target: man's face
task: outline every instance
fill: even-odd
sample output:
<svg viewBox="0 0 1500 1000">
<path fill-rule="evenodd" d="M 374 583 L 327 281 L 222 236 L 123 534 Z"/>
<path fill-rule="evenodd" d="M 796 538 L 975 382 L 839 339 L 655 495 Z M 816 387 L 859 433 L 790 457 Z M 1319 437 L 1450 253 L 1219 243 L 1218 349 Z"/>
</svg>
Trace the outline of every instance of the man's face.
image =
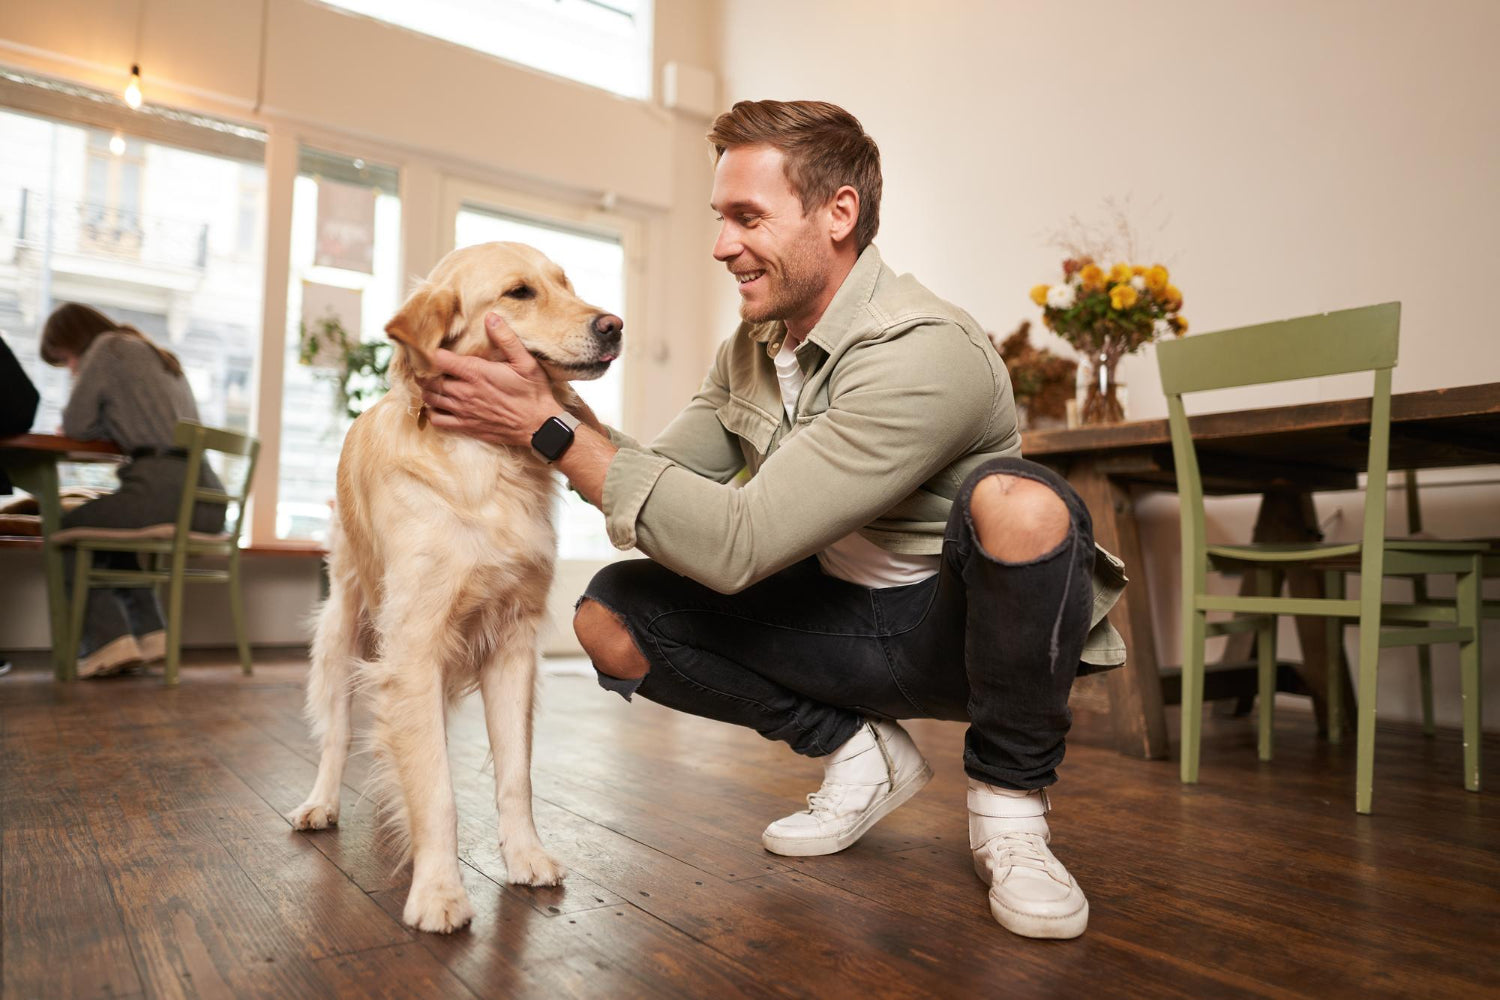
<svg viewBox="0 0 1500 1000">
<path fill-rule="evenodd" d="M 818 209 L 804 215 L 801 202 L 785 174 L 783 152 L 766 144 L 727 148 L 717 164 L 710 203 L 722 225 L 712 254 L 735 275 L 741 299 L 740 317 L 749 322 L 795 320 L 821 307 L 825 287 L 832 271 L 833 244 Z"/>
</svg>

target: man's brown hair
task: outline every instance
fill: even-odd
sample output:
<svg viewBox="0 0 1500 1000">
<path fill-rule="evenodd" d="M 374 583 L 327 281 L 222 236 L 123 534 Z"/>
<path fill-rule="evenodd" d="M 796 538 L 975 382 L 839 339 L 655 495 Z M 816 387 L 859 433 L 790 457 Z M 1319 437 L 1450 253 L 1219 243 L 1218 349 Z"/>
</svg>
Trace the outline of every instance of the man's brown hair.
<svg viewBox="0 0 1500 1000">
<path fill-rule="evenodd" d="M 879 228 L 879 209 L 882 181 L 878 146 L 853 115 L 828 101 L 741 101 L 716 119 L 707 137 L 719 158 L 728 147 L 766 143 L 784 152 L 786 177 L 801 201 L 804 213 L 828 203 L 841 186 L 850 185 L 859 195 L 859 214 L 855 229 L 857 249 L 862 252 L 873 240 Z"/>
</svg>

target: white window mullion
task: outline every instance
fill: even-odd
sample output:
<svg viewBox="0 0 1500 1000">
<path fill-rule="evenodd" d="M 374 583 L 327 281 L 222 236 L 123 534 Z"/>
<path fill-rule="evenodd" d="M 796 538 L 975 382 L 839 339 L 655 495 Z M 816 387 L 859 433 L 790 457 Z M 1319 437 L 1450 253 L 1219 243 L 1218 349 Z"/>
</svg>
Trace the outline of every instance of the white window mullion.
<svg viewBox="0 0 1500 1000">
<path fill-rule="evenodd" d="M 262 336 L 253 424 L 261 443 L 251 514 L 249 539 L 252 544 L 269 544 L 275 542 L 280 474 L 280 454 L 285 341 L 287 325 L 287 276 L 289 272 L 293 193 L 298 167 L 298 140 L 284 129 L 271 128 L 266 146 L 267 226 L 262 317 Z"/>
</svg>

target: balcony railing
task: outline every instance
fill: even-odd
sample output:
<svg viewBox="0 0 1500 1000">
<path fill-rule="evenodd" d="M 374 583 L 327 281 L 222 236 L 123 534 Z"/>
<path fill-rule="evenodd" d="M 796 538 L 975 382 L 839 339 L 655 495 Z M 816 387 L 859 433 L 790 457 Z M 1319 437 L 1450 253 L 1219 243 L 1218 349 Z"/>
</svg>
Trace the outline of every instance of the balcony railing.
<svg viewBox="0 0 1500 1000">
<path fill-rule="evenodd" d="M 205 223 L 148 215 L 116 206 L 88 202 L 57 199 L 52 204 L 50 234 L 52 251 L 102 258 L 201 271 L 207 266 L 209 225 Z M 48 207 L 46 193 L 24 188 L 20 193 L 18 240 L 25 247 L 41 249 L 49 239 Z"/>
</svg>

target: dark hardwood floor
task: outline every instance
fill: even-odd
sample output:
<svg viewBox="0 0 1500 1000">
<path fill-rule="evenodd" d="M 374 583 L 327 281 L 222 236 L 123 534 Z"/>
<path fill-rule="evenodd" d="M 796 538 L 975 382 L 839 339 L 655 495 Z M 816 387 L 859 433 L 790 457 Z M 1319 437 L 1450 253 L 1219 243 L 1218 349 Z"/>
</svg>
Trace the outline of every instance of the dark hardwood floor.
<svg viewBox="0 0 1500 1000">
<path fill-rule="evenodd" d="M 188 666 L 176 691 L 145 675 L 56 687 L 42 671 L 19 670 L 0 681 L 0 830 L 3 834 L 3 997 L 754 997 L 1497 996 L 1500 975 L 1500 802 L 1461 789 L 1459 740 L 1392 726 L 1380 732 L 1374 816 L 1353 813 L 1353 747 L 1317 743 L 1309 716 L 1283 712 L 1274 764 L 1256 763 L 1252 719 L 1208 719 L 1200 786 L 1180 787 L 1174 762 L 1141 762 L 1088 746 L 1071 748 L 1053 804 L 1054 847 L 1091 898 L 1090 930 L 1075 942 L 1030 942 L 994 924 L 967 855 L 960 725 L 917 721 L 909 727 L 938 773 L 929 788 L 842 855 L 793 861 L 762 852 L 759 831 L 817 786 L 821 767 L 753 734 L 607 695 L 585 678 L 547 678 L 534 764 L 536 815 L 545 843 L 572 871 L 563 887 L 539 890 L 504 885 L 481 717 L 474 699 L 454 717 L 451 738 L 466 884 L 478 915 L 471 929 L 446 937 L 412 933 L 398 922 L 407 884 L 360 794 L 368 759 L 352 759 L 339 829 L 296 834 L 282 817 L 310 789 L 317 759 L 300 716 L 303 663 L 262 657 L 250 680 L 228 665 Z M 1500 738 L 1485 747 L 1491 769 L 1500 768 Z"/>
</svg>

